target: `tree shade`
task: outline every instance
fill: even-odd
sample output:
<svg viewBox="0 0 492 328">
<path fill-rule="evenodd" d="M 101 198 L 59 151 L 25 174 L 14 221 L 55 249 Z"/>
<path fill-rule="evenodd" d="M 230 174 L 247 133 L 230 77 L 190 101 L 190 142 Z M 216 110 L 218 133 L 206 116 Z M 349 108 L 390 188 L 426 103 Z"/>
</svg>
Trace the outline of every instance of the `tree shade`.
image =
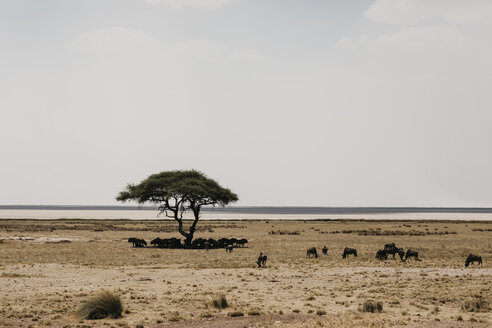
<svg viewBox="0 0 492 328">
<path fill-rule="evenodd" d="M 201 172 L 196 170 L 176 170 L 174 171 L 164 171 L 150 176 L 138 184 L 128 184 L 124 191 L 119 193 L 116 199 L 121 202 L 134 201 L 139 204 L 150 203 L 157 205 L 160 213 L 164 213 L 167 217 L 172 218 L 178 222 L 178 230 L 185 238 L 185 246 L 190 246 L 192 241 L 196 226 L 199 220 L 201 207 L 209 205 L 216 206 L 224 206 L 237 201 L 239 197 L 229 189 L 222 187 L 214 180 L 209 178 Z M 192 211 L 194 215 L 194 220 L 187 233 L 183 227 L 183 214 L 187 211 Z"/>
</svg>

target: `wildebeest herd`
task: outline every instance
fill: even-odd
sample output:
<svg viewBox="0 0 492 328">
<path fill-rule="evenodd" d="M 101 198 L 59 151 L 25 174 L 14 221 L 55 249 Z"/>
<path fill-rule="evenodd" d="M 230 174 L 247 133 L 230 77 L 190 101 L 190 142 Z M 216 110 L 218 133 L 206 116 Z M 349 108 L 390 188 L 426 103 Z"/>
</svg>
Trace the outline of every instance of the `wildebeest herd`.
<svg viewBox="0 0 492 328">
<path fill-rule="evenodd" d="M 239 239 L 235 238 L 222 238 L 217 240 L 212 238 L 207 239 L 201 238 L 196 238 L 191 244 L 188 248 L 197 249 L 211 249 L 226 248 L 226 250 L 231 251 L 235 247 L 244 247 L 248 242 L 248 240 L 244 238 Z M 184 244 L 182 244 L 181 239 L 175 238 L 154 238 L 150 243 L 153 247 L 162 248 L 175 249 L 182 248 L 186 248 Z M 143 247 L 147 246 L 146 240 L 135 238 L 129 238 L 128 242 L 133 244 L 133 247 Z"/>
<path fill-rule="evenodd" d="M 388 254 L 392 256 L 394 260 L 396 253 L 399 256 L 401 261 L 405 261 L 413 258 L 414 260 L 421 261 L 419 258 L 419 252 L 409 249 L 405 252 L 403 248 L 396 247 L 395 243 L 388 243 L 390 244 L 385 244 L 383 249 L 378 250 L 376 253 L 376 258 L 380 260 L 388 260 Z M 465 262 L 465 266 L 468 267 L 470 263 L 478 262 L 478 265 L 483 265 L 481 256 L 470 254 L 467 258 Z M 345 247 L 341 257 L 344 259 L 351 255 L 357 258 L 357 250 L 353 248 Z M 307 249 L 307 258 L 312 256 L 316 258 L 318 257 L 316 247 L 312 247 Z M 322 250 L 323 254 L 327 256 L 328 250 L 325 245 Z"/>
<path fill-rule="evenodd" d="M 232 252 L 233 248 L 238 247 L 244 247 L 248 240 L 244 238 L 239 239 L 235 238 L 222 238 L 217 240 L 212 238 L 207 239 L 201 238 L 196 238 L 191 244 L 191 249 L 214 249 L 225 248 L 227 252 Z M 406 261 L 412 258 L 415 260 L 420 261 L 418 252 L 410 249 L 405 252 L 403 248 L 399 248 L 393 243 L 384 244 L 384 248 L 377 251 L 375 257 L 380 260 L 387 260 L 390 254 L 394 260 L 397 253 L 401 261 Z M 150 243 L 153 247 L 173 249 L 180 248 L 186 248 L 179 238 L 155 238 Z M 478 265 L 483 265 L 481 256 L 469 254 L 465 262 L 466 267 L 478 261 Z M 127 242 L 132 243 L 133 247 L 141 248 L 147 246 L 147 242 L 143 239 L 135 238 L 129 238 Z M 341 257 L 344 259 L 351 255 L 357 258 L 357 250 L 353 248 L 345 247 Z M 268 257 L 261 252 L 257 262 L 258 267 L 265 266 Z M 307 250 L 306 256 L 311 257 L 318 258 L 316 247 L 312 247 Z M 325 244 L 322 250 L 323 255 L 327 255 L 328 250 Z"/>
</svg>

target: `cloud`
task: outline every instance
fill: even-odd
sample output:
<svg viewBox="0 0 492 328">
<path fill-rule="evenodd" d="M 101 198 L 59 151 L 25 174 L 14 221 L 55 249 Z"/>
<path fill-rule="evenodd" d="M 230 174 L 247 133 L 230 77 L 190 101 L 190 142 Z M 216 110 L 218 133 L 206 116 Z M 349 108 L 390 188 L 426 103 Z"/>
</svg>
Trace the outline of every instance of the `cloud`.
<svg viewBox="0 0 492 328">
<path fill-rule="evenodd" d="M 246 50 L 241 50 L 233 51 L 230 56 L 233 60 L 244 61 L 256 62 L 260 62 L 266 60 L 265 56 L 264 56 L 259 52 L 257 50 L 251 49 L 244 49 Z"/>
<path fill-rule="evenodd" d="M 192 8 L 198 8 L 209 9 L 221 7 L 229 3 L 232 0 L 139 0 L 151 4 L 164 4 L 169 6 L 173 8 L 183 8 L 187 7 Z"/>
<path fill-rule="evenodd" d="M 349 37 L 344 37 L 338 40 L 336 44 L 335 45 L 336 48 L 343 49 L 356 48 L 361 46 L 368 45 L 370 42 L 370 38 L 366 35 L 361 35 L 361 36 L 353 38 Z"/>
<path fill-rule="evenodd" d="M 449 23 L 476 24 L 487 22 L 492 22 L 492 1 L 486 0 L 377 0 L 365 11 L 365 17 L 374 21 L 385 23 L 401 25 L 412 25 L 423 21 L 432 20 L 443 20 Z"/>
<path fill-rule="evenodd" d="M 159 46 L 159 42 L 155 39 L 140 30 L 121 27 L 112 27 L 108 28 L 93 30 L 84 32 L 78 35 L 67 44 L 71 49 L 90 54 L 99 54 L 104 53 L 116 55 L 130 55 L 136 53 L 141 53 L 156 50 Z"/>
</svg>

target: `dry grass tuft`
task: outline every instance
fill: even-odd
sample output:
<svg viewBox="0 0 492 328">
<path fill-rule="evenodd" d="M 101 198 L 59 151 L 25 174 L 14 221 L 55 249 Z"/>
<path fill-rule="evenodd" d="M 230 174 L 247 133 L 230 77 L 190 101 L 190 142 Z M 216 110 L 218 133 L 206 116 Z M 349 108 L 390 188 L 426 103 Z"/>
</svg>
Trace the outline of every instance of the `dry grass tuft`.
<svg viewBox="0 0 492 328">
<path fill-rule="evenodd" d="M 475 297 L 471 300 L 466 300 L 463 305 L 462 309 L 467 312 L 486 312 L 490 311 L 490 305 L 489 305 L 487 300 L 480 295 Z"/>
<path fill-rule="evenodd" d="M 369 300 L 367 301 L 366 301 L 360 306 L 359 311 L 364 312 L 368 312 L 373 313 L 378 312 L 382 312 L 383 308 L 383 302 L 379 301 L 380 302 L 371 301 L 373 300 Z"/>
<path fill-rule="evenodd" d="M 223 295 L 219 295 L 219 297 L 215 299 L 212 300 L 212 304 L 215 308 L 222 309 L 226 308 L 228 307 L 228 303 L 226 298 L 225 295 L 221 294 Z"/>
<path fill-rule="evenodd" d="M 76 314 L 79 319 L 100 319 L 108 317 L 115 318 L 120 318 L 123 310 L 122 303 L 120 297 L 116 295 L 109 291 L 103 291 L 96 295 L 86 300 L 77 311 Z"/>
</svg>

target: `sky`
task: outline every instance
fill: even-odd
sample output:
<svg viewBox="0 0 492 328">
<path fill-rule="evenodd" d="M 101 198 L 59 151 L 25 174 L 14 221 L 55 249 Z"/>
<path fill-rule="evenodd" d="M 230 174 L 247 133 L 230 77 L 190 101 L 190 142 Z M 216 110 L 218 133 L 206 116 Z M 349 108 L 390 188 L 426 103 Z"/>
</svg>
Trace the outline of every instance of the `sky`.
<svg viewBox="0 0 492 328">
<path fill-rule="evenodd" d="M 178 169 L 198 169 L 238 194 L 240 206 L 492 206 L 492 1 L 484 0 L 160 0 L 0 0 L 0 204 L 114 205 L 117 193 L 128 183 L 138 183 L 152 173 Z"/>
</svg>

